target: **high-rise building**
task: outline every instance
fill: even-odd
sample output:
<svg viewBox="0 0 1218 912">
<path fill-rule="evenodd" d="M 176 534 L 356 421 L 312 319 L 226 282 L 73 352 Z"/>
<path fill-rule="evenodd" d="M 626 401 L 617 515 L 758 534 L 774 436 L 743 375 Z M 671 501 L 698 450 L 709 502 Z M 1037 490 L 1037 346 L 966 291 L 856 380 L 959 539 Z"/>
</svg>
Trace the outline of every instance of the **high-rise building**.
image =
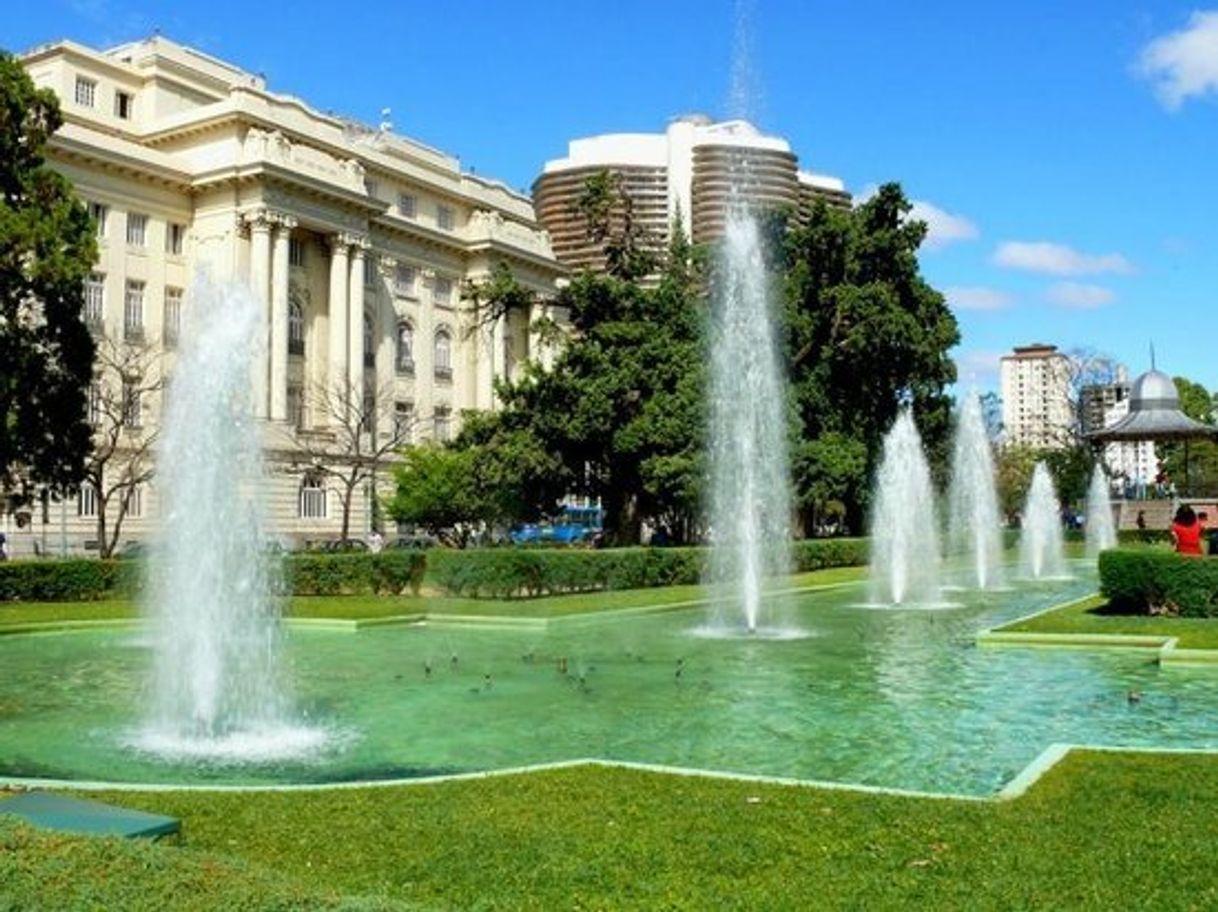
<svg viewBox="0 0 1218 912">
<path fill-rule="evenodd" d="M 620 192 L 630 198 L 636 227 L 642 229 L 652 250 L 660 251 L 668 244 L 671 226 L 678 218 L 691 239 L 698 244 L 721 236 L 728 207 L 735 193 L 754 205 L 789 208 L 798 217 L 821 199 L 834 206 L 849 207 L 852 201 L 841 180 L 799 169 L 796 155 L 785 139 L 764 135 L 743 119 L 717 123 L 700 114 L 675 118 L 664 133 L 606 134 L 570 141 L 566 157 L 549 161 L 532 187 L 538 219 L 549 232 L 556 257 L 571 269 L 602 268 L 604 259 L 599 244 L 590 238 L 577 204 L 588 178 L 607 171 L 616 177 Z"/>
<path fill-rule="evenodd" d="M 300 99 L 270 91 L 261 77 L 161 36 L 101 51 L 67 41 L 40 46 L 20 58 L 35 83 L 59 95 L 65 125 L 50 139 L 49 162 L 72 182 L 97 222 L 100 256 L 86 286 L 86 317 L 100 343 L 151 353 L 148 370 L 167 378 L 173 371 L 176 343 L 191 324 L 191 284 L 196 268 L 205 268 L 217 279 L 247 282 L 265 309 L 268 334 L 264 352 L 250 370 L 254 412 L 263 422 L 271 466 L 265 494 L 272 533 L 299 540 L 333 537 L 339 529 L 338 490 L 321 476 L 291 471 L 338 438 L 336 417 L 324 402 L 339 392 L 367 412 L 366 446 L 401 432 L 409 439 L 443 438 L 455 432 L 462 410 L 495 408 L 494 383 L 515 374 L 527 359 L 545 357 L 528 313 L 480 321 L 463 301 L 464 284 L 485 277 L 502 261 L 544 302 L 562 273 L 528 198 L 496 181 L 461 171 L 456 158 L 394 132 L 387 121 L 376 128 L 320 112 Z M 94 536 L 97 493 L 86 490 L 55 521 L 49 544 L 78 550 Z M 122 408 L 131 428 L 154 433 L 162 409 L 158 384 L 149 384 L 148 396 L 132 395 Z M 154 478 L 127 517 L 126 534 L 138 539 L 151 530 L 158 505 Z M 352 520 L 352 535 L 367 531 L 373 492 L 361 490 Z"/>
<path fill-rule="evenodd" d="M 1004 432 L 1007 444 L 1049 448 L 1064 447 L 1069 443 L 1073 426 L 1073 412 L 1071 402 L 1071 360 L 1053 345 L 1034 343 L 1030 345 L 1015 347 L 1012 353 L 1001 357 L 1000 376 Z"/>
</svg>

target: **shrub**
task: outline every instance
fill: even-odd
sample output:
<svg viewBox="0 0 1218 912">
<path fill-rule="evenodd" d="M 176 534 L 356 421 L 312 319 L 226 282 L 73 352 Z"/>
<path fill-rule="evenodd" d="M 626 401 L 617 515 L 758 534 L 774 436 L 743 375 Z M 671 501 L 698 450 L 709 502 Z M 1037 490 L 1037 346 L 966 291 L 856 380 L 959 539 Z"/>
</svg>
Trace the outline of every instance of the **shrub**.
<svg viewBox="0 0 1218 912">
<path fill-rule="evenodd" d="M 1187 617 L 1218 617 L 1218 560 L 1180 555 L 1172 551 L 1149 548 L 1104 550 L 1099 557 L 1101 591 L 1115 610 L 1136 613 L 1164 612 Z"/>
<path fill-rule="evenodd" d="M 377 594 L 417 593 L 424 574 L 427 559 L 422 552 L 389 551 L 378 554 L 292 554 L 284 559 L 282 567 L 283 592 L 296 595 Z M 69 559 L 0 562 L 0 601 L 89 601 L 115 597 L 133 596 L 139 588 L 144 564 L 142 560 Z"/>
<path fill-rule="evenodd" d="M 697 583 L 704 575 L 708 551 L 703 548 L 640 548 L 610 549 L 606 550 L 513 548 L 477 549 L 458 551 L 431 551 L 428 561 L 429 580 L 454 595 L 487 598 L 533 597 L 576 592 L 644 588 Z M 797 571 L 859 565 L 866 561 L 866 541 L 861 539 L 828 539 L 797 542 L 793 548 L 793 564 Z"/>
</svg>

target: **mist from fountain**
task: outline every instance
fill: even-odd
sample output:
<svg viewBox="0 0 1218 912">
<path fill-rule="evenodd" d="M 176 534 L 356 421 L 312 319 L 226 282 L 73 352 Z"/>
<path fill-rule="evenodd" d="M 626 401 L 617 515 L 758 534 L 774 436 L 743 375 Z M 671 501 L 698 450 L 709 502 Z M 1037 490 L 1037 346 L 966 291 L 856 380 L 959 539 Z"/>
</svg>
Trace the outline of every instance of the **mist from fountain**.
<svg viewBox="0 0 1218 912">
<path fill-rule="evenodd" d="M 1065 577 L 1065 568 L 1059 499 L 1050 473 L 1043 462 L 1038 462 L 1035 467 L 1030 488 L 1026 498 L 1021 527 L 1020 544 L 1020 565 L 1022 575 L 1035 579 Z"/>
<path fill-rule="evenodd" d="M 953 452 L 949 507 L 948 554 L 966 556 L 971 586 L 982 589 L 1001 587 L 1002 536 L 994 474 L 993 453 L 983 419 L 979 396 L 974 391 L 964 398 L 958 417 Z"/>
<path fill-rule="evenodd" d="M 940 572 L 941 555 L 936 507 L 932 482 L 921 439 L 910 410 L 902 411 L 884 440 L 882 458 L 877 475 L 871 526 L 870 601 L 875 604 L 898 605 L 933 605 L 941 603 Z"/>
<path fill-rule="evenodd" d="M 145 725 L 135 738 L 136 747 L 173 759 L 234 761 L 261 760 L 298 755 L 319 745 L 325 734 L 296 723 L 278 675 L 279 615 L 270 587 L 258 493 L 264 481 L 260 432 L 250 408 L 250 365 L 259 354 L 265 326 L 261 304 L 242 286 L 217 287 L 201 276 L 188 299 L 188 320 L 168 397 L 158 455 L 158 480 L 163 520 L 160 539 L 150 559 L 146 609 L 152 623 L 154 655 L 150 709 Z"/>
<path fill-rule="evenodd" d="M 726 589 L 728 610 L 719 612 L 718 624 L 729 627 L 743 623 L 748 633 L 756 633 L 762 623 L 762 580 L 790 571 L 790 500 L 785 417 L 786 389 L 778 355 L 769 275 L 758 224 L 739 200 L 729 210 L 712 299 L 709 412 L 710 492 L 708 513 L 712 548 L 709 570 L 711 582 Z"/>
<path fill-rule="evenodd" d="M 1111 504 L 1110 489 L 1107 476 L 1101 464 L 1097 462 L 1093 471 L 1089 487 L 1085 518 L 1085 543 L 1087 557 L 1097 557 L 1101 551 L 1115 547 L 1117 543 L 1117 537 Z"/>
</svg>

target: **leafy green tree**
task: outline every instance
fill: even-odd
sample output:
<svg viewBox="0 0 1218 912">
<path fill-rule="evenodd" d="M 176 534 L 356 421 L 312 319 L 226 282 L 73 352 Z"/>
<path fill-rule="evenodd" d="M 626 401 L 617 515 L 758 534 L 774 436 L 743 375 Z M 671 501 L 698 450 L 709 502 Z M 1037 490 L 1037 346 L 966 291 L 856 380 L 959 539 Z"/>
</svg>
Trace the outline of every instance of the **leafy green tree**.
<svg viewBox="0 0 1218 912">
<path fill-rule="evenodd" d="M 482 523 L 493 518 L 494 511 L 482 500 L 475 471 L 478 452 L 472 448 L 463 449 L 427 444 L 408 448 L 394 470 L 396 484 L 395 493 L 386 505 L 387 513 L 398 522 L 420 526 L 447 544 L 463 548 Z"/>
<path fill-rule="evenodd" d="M 1020 445 L 1004 447 L 997 452 L 995 463 L 996 489 L 1000 508 L 1004 516 L 1010 518 L 1022 512 L 1036 463 L 1041 459 L 1041 452 L 1036 448 Z"/>
<path fill-rule="evenodd" d="M 94 229 L 85 206 L 76 198 L 69 182 L 45 164 L 46 143 L 63 122 L 56 97 L 50 90 L 37 90 L 19 62 L 11 55 L 0 50 L 0 488 L 46 486 L 61 493 L 80 482 L 92 439 L 87 419 L 87 392 L 92 374 L 94 345 L 82 318 L 84 281 L 97 255 Z"/>
<path fill-rule="evenodd" d="M 1189 443 L 1187 448 L 1181 443 L 1162 443 L 1157 446 L 1164 473 L 1182 490 L 1187 486 L 1187 493 L 1218 494 L 1218 444 L 1211 440 L 1196 440 Z M 1214 396 L 1202 385 L 1181 376 L 1173 377 L 1179 397 L 1181 409 L 1187 416 L 1207 425 L 1215 425 Z M 1184 460 L 1187 452 L 1187 466 Z"/>
<path fill-rule="evenodd" d="M 867 506 L 866 493 L 879 456 L 882 438 L 903 405 L 911 405 L 938 475 L 946 464 L 952 405 L 945 388 L 955 380 L 955 367 L 947 352 L 959 341 L 959 328 L 942 295 L 927 284 L 920 271 L 916 253 L 926 234 L 926 224 L 908 217 L 911 207 L 898 184 L 888 184 L 852 211 L 840 211 L 819 203 L 805 224 L 790 231 L 786 248 L 786 339 L 798 438 L 795 487 L 807 512 L 826 496 L 825 480 L 835 479 L 851 530 L 861 531 Z M 831 444 L 808 446 L 828 435 Z"/>
</svg>

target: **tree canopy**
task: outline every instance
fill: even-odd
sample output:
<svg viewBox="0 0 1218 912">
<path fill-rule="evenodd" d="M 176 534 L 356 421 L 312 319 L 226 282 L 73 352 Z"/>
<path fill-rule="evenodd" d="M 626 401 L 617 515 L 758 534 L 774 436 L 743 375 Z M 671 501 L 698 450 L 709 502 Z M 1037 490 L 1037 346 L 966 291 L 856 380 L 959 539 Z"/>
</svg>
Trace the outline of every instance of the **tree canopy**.
<svg viewBox="0 0 1218 912">
<path fill-rule="evenodd" d="M 0 487 L 46 486 L 61 492 L 80 482 L 92 436 L 87 420 L 87 392 L 93 368 L 94 344 L 82 318 L 84 281 L 98 254 L 94 229 L 85 206 L 77 199 L 68 181 L 45 164 L 45 148 L 62 121 L 57 99 L 51 90 L 37 90 L 19 62 L 11 55 L 0 50 L 0 421 Z"/>
</svg>

